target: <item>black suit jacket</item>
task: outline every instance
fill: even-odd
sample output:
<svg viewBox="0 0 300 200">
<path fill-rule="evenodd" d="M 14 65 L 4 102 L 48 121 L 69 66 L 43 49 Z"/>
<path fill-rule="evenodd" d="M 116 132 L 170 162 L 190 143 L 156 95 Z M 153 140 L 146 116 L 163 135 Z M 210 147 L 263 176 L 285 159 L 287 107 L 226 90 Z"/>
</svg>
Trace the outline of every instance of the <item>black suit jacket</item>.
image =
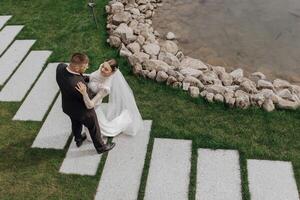
<svg viewBox="0 0 300 200">
<path fill-rule="evenodd" d="M 83 98 L 80 92 L 75 89 L 76 86 L 78 82 L 82 82 L 87 85 L 88 80 L 87 76 L 73 74 L 66 70 L 67 65 L 63 63 L 61 63 L 57 66 L 56 73 L 56 80 L 61 92 L 62 100 L 62 106 L 63 112 L 70 116 L 72 118 L 80 120 L 87 116 L 88 115 L 92 115 L 95 113 L 94 109 L 87 109 L 84 103 Z M 89 91 L 88 87 L 87 90 L 90 97 L 94 95 Z"/>
</svg>

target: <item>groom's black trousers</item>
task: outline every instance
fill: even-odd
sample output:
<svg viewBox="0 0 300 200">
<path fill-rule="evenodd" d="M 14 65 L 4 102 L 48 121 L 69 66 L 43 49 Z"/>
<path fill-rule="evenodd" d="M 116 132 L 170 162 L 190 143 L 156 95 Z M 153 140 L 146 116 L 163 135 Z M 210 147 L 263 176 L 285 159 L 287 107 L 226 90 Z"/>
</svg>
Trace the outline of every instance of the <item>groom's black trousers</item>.
<svg viewBox="0 0 300 200">
<path fill-rule="evenodd" d="M 72 132 L 75 138 L 75 141 L 80 141 L 82 138 L 81 134 L 83 125 L 87 127 L 88 129 L 94 145 L 96 149 L 100 149 L 104 147 L 105 144 L 102 138 L 102 137 L 98 121 L 95 111 L 94 111 L 86 115 L 79 119 L 72 118 L 70 115 L 70 117 L 72 125 Z"/>
</svg>

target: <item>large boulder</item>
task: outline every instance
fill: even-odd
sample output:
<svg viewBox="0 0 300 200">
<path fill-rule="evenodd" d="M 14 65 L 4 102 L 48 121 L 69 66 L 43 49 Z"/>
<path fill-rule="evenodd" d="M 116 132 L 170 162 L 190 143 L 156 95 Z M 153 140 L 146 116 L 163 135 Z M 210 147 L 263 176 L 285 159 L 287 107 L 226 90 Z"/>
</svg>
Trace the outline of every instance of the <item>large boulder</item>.
<svg viewBox="0 0 300 200">
<path fill-rule="evenodd" d="M 151 57 L 147 54 L 142 52 L 137 52 L 139 53 L 134 53 L 134 54 L 128 57 L 129 63 L 133 66 L 137 64 L 137 63 L 141 64 L 150 58 Z"/>
<path fill-rule="evenodd" d="M 178 47 L 176 43 L 172 41 L 168 40 L 160 42 L 161 51 L 164 52 L 168 52 L 174 54 L 172 55 L 176 55 L 176 54 L 178 51 Z"/>
<path fill-rule="evenodd" d="M 163 61 L 170 65 L 171 66 L 178 67 L 180 65 L 180 61 L 179 60 L 176 56 L 171 53 L 167 52 L 160 52 L 158 58 L 158 59 Z"/>
<path fill-rule="evenodd" d="M 182 68 L 184 69 L 180 70 L 180 73 L 184 75 L 185 76 L 192 76 L 197 78 L 204 73 L 200 70 L 194 69 L 189 67 L 187 68 Z"/>
<path fill-rule="evenodd" d="M 121 56 L 128 57 L 132 55 L 132 53 L 127 49 L 123 43 L 122 42 L 122 46 L 119 53 L 120 55 Z"/>
<path fill-rule="evenodd" d="M 150 79 L 154 80 L 156 77 L 156 70 L 153 70 L 147 74 L 147 77 Z"/>
<path fill-rule="evenodd" d="M 190 85 L 200 87 L 198 88 L 203 89 L 204 87 L 204 85 L 200 82 L 202 81 L 200 81 L 196 78 L 192 76 L 186 76 L 183 81 L 184 82 L 190 83 Z"/>
<path fill-rule="evenodd" d="M 277 91 L 278 90 L 287 88 L 291 88 L 291 85 L 288 81 L 280 79 L 276 79 L 273 81 L 273 85 Z"/>
<path fill-rule="evenodd" d="M 197 59 L 195 59 L 190 57 L 186 57 L 181 61 L 180 66 L 182 68 L 192 68 L 194 69 L 206 71 L 208 68 L 203 62 Z"/>
<path fill-rule="evenodd" d="M 134 41 L 135 39 L 136 41 L 136 37 L 133 33 L 133 30 L 124 23 L 122 23 L 114 30 L 113 35 L 115 35 L 121 38 L 121 39 L 125 44 L 129 44 L 129 43 Z"/>
<path fill-rule="evenodd" d="M 110 5 L 110 12 L 113 14 L 120 13 L 118 12 L 123 12 L 124 10 L 124 5 L 120 2 L 116 2 Z"/>
<path fill-rule="evenodd" d="M 224 86 L 228 86 L 232 85 L 233 81 L 233 77 L 228 73 L 224 72 L 225 73 L 221 73 L 219 76 L 219 77 L 222 82 Z"/>
<path fill-rule="evenodd" d="M 234 70 L 229 74 L 233 77 L 233 81 L 236 81 L 244 76 L 243 71 L 243 70 L 239 68 Z"/>
<path fill-rule="evenodd" d="M 275 106 L 271 98 L 267 98 L 264 102 L 263 105 L 263 109 L 267 111 L 268 112 L 270 112 L 274 110 L 275 108 Z"/>
<path fill-rule="evenodd" d="M 168 78 L 168 77 L 167 73 L 163 71 L 159 71 L 157 74 L 156 79 L 157 82 L 163 82 L 167 80 Z"/>
<path fill-rule="evenodd" d="M 240 88 L 244 91 L 248 93 L 254 94 L 252 93 L 257 93 L 257 91 L 255 83 L 248 79 L 248 80 L 243 81 L 240 85 Z"/>
<path fill-rule="evenodd" d="M 166 63 L 160 60 L 151 59 L 146 61 L 145 61 L 143 65 L 147 70 L 151 70 L 155 69 L 157 71 L 162 71 L 167 72 L 170 68 L 170 66 Z"/>
<path fill-rule="evenodd" d="M 121 42 L 122 43 L 120 38 L 116 36 L 112 35 L 110 36 L 109 37 L 109 42 L 110 46 L 117 48 L 119 48 L 121 46 Z"/>
<path fill-rule="evenodd" d="M 152 43 L 147 44 L 143 45 L 143 49 L 147 54 L 152 55 L 158 55 L 158 54 L 160 50 L 160 46 L 158 44 Z"/>
<path fill-rule="evenodd" d="M 194 86 L 190 86 L 189 88 L 189 92 L 191 96 L 195 98 L 199 97 L 200 92 L 199 88 Z"/>
<path fill-rule="evenodd" d="M 260 89 L 272 89 L 273 91 L 274 88 L 272 83 L 268 81 L 264 80 L 259 80 L 257 84 L 257 87 Z"/>
<path fill-rule="evenodd" d="M 206 89 L 209 93 L 218 94 L 224 95 L 226 91 L 226 88 L 224 86 L 216 85 L 209 85 L 205 87 L 205 91 Z"/>
<path fill-rule="evenodd" d="M 293 102 L 294 101 L 289 101 L 279 97 L 278 102 L 276 105 L 278 108 L 285 109 L 295 110 L 300 107 L 300 103 L 299 101 Z"/>
<path fill-rule="evenodd" d="M 114 15 L 113 15 L 112 19 L 112 23 L 115 25 L 118 25 L 122 23 L 128 23 L 132 18 L 130 13 L 125 11 L 123 12 L 119 12 Z"/>
<path fill-rule="evenodd" d="M 235 93 L 235 97 L 236 99 L 235 103 L 237 107 L 244 109 L 248 108 L 250 105 L 250 100 L 249 95 L 245 92 L 241 90 L 237 90 Z"/>
<path fill-rule="evenodd" d="M 128 43 L 127 47 L 132 53 L 136 53 L 140 52 L 141 47 L 140 46 L 138 42 L 134 42 L 129 44 Z"/>
</svg>

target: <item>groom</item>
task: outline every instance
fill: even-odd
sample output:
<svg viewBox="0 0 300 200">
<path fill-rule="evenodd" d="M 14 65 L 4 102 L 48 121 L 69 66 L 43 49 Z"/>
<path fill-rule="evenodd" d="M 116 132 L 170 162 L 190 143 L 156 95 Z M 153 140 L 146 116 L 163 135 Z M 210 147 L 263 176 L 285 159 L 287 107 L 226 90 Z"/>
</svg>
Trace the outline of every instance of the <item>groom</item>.
<svg viewBox="0 0 300 200">
<path fill-rule="evenodd" d="M 88 69 L 89 60 L 87 55 L 80 53 L 76 53 L 72 55 L 72 57 L 69 66 L 61 62 L 57 67 L 56 72 L 56 80 L 59 86 L 61 92 L 62 100 L 62 106 L 63 112 L 69 116 L 71 120 L 72 126 L 72 132 L 74 136 L 77 147 L 81 146 L 83 141 L 86 139 L 86 135 L 81 135 L 83 125 L 87 127 L 89 131 L 91 137 L 96 151 L 100 154 L 110 150 L 115 147 L 115 143 L 105 144 L 102 137 L 98 121 L 97 116 L 94 109 L 87 109 L 84 103 L 83 97 L 75 88 L 77 83 L 81 82 L 85 84 L 89 81 L 89 77 L 81 75 Z M 88 89 L 88 93 L 90 97 L 92 96 L 91 92 Z"/>
</svg>

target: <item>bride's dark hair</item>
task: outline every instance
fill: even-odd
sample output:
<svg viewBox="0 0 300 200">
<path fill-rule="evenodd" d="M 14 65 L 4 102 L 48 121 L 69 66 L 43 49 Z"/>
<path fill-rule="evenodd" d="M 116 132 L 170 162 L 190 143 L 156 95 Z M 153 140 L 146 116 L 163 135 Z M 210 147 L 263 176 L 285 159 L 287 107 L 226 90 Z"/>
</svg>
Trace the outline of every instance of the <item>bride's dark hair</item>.
<svg viewBox="0 0 300 200">
<path fill-rule="evenodd" d="M 107 59 L 104 61 L 108 62 L 113 72 L 117 70 L 115 69 L 118 69 L 118 62 L 114 59 Z"/>
</svg>

